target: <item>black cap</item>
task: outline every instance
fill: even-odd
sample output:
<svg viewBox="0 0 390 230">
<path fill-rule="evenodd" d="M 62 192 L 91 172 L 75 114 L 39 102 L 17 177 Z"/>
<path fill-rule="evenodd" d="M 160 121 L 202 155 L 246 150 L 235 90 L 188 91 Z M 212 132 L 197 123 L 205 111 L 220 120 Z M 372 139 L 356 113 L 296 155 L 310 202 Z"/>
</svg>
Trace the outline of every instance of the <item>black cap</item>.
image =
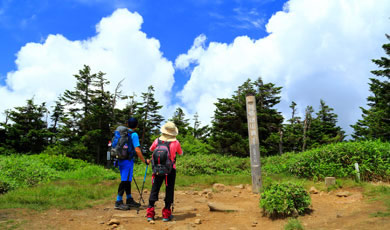
<svg viewBox="0 0 390 230">
<path fill-rule="evenodd" d="M 132 117 L 128 119 L 127 124 L 128 122 L 128 127 L 131 128 L 136 128 L 138 124 L 138 120 L 136 118 Z"/>
</svg>

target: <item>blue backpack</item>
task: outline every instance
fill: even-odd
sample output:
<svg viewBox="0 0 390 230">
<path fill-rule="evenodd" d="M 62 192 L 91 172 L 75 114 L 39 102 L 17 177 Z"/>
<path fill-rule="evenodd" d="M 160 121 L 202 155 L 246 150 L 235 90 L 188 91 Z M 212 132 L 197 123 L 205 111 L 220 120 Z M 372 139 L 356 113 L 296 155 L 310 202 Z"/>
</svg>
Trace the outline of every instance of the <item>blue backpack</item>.
<svg viewBox="0 0 390 230">
<path fill-rule="evenodd" d="M 126 159 L 131 160 L 134 156 L 134 152 L 130 150 L 132 145 L 132 141 L 131 136 L 133 132 L 134 131 L 129 131 L 128 127 L 123 126 L 119 126 L 114 132 L 114 134 L 112 140 L 112 145 L 110 151 L 110 153 L 111 157 L 117 159 L 122 160 Z"/>
</svg>

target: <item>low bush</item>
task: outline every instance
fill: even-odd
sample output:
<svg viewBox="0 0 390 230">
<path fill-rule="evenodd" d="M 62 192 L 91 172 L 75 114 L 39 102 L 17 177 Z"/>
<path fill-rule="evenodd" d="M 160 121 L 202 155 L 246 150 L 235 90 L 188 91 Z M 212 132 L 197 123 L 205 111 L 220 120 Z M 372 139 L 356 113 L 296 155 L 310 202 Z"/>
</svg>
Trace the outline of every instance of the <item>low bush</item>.
<svg viewBox="0 0 390 230">
<path fill-rule="evenodd" d="M 62 155 L 55 155 L 41 154 L 39 155 L 14 155 L 6 156 L 0 155 L 0 194 L 19 188 L 23 188 L 28 187 L 58 179 L 85 179 L 97 177 L 105 179 L 115 179 L 118 175 L 111 170 L 104 169 L 103 167 L 89 164 L 81 160 L 77 160 L 66 157 Z"/>
<path fill-rule="evenodd" d="M 378 141 L 363 141 L 361 142 L 347 142 L 327 145 L 322 147 L 307 151 L 299 155 L 299 160 L 297 160 L 288 166 L 289 172 L 300 177 L 309 178 L 323 178 L 328 176 L 341 177 L 355 177 L 355 169 L 354 164 L 358 162 L 362 180 L 369 181 L 374 181 L 379 180 L 386 181 L 390 181 L 390 143 L 385 143 Z"/>
<path fill-rule="evenodd" d="M 13 155 L 9 156 L 0 156 L 0 178 L 2 187 L 0 190 L 6 192 L 10 190 L 14 189 L 18 187 L 26 187 L 35 185 L 41 182 L 49 181 L 53 179 L 59 178 L 58 172 L 54 169 L 47 165 L 43 162 L 28 155 Z"/>
<path fill-rule="evenodd" d="M 295 215 L 301 215 L 305 213 L 308 209 L 311 203 L 311 199 L 309 195 L 303 186 L 289 182 L 282 182 L 280 183 L 275 183 L 265 187 L 263 192 L 261 193 L 260 206 L 263 210 L 263 213 L 267 216 L 274 218 L 281 217 L 285 217 Z"/>
<path fill-rule="evenodd" d="M 185 175 L 193 176 L 203 174 L 211 175 L 232 174 L 246 174 L 250 175 L 250 163 L 249 158 L 242 158 L 238 157 L 226 156 L 214 154 L 198 154 L 194 155 L 186 155 L 182 157 L 177 157 L 177 171 Z"/>
<path fill-rule="evenodd" d="M 74 159 L 67 157 L 64 155 L 56 155 L 40 154 L 38 155 L 33 155 L 30 157 L 37 159 L 50 167 L 58 171 L 72 171 L 78 169 L 83 168 L 91 164 L 79 159 Z"/>
<path fill-rule="evenodd" d="M 268 174 L 290 174 L 304 178 L 318 179 L 322 179 L 328 176 L 343 178 L 347 177 L 351 178 L 355 178 L 355 169 L 354 164 L 358 162 L 362 180 L 371 181 L 381 180 L 386 181 L 390 181 L 390 143 L 386 143 L 378 141 L 363 141 L 359 142 L 346 142 L 327 145 L 300 153 L 286 153 L 280 156 L 274 156 L 262 158 L 262 170 Z"/>
</svg>

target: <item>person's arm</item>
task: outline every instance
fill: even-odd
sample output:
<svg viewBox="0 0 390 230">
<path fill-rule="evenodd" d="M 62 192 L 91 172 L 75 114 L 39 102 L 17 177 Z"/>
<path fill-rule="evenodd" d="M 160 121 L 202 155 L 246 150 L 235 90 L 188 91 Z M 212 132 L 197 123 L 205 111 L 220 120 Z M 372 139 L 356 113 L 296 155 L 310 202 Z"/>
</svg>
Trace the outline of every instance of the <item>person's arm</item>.
<svg viewBox="0 0 390 230">
<path fill-rule="evenodd" d="M 176 151 L 179 155 L 183 155 L 183 153 L 180 142 L 178 141 L 177 140 Z"/>
<path fill-rule="evenodd" d="M 134 149 L 137 155 L 141 161 L 142 161 L 147 164 L 151 163 L 150 162 L 150 160 L 145 160 L 145 158 L 144 158 L 141 150 L 139 141 L 138 134 L 134 132 L 133 134 L 132 132 L 131 138 L 133 143 Z"/>
<path fill-rule="evenodd" d="M 136 147 L 135 150 L 137 155 L 141 160 L 142 161 L 147 164 L 151 163 L 150 162 L 150 160 L 148 159 L 144 160 L 146 159 L 144 158 L 142 153 L 140 147 Z"/>
</svg>

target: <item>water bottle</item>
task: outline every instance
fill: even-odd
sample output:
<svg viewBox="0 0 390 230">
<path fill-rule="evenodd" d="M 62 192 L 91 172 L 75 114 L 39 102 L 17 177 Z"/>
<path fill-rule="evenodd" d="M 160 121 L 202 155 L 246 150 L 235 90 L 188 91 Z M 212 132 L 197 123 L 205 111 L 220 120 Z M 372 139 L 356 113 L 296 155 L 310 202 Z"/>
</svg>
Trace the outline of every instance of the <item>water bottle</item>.
<svg viewBox="0 0 390 230">
<path fill-rule="evenodd" d="M 110 152 L 111 146 L 111 141 L 108 142 L 107 157 L 107 161 L 110 161 L 111 159 L 110 160 L 111 156 Z"/>
</svg>

